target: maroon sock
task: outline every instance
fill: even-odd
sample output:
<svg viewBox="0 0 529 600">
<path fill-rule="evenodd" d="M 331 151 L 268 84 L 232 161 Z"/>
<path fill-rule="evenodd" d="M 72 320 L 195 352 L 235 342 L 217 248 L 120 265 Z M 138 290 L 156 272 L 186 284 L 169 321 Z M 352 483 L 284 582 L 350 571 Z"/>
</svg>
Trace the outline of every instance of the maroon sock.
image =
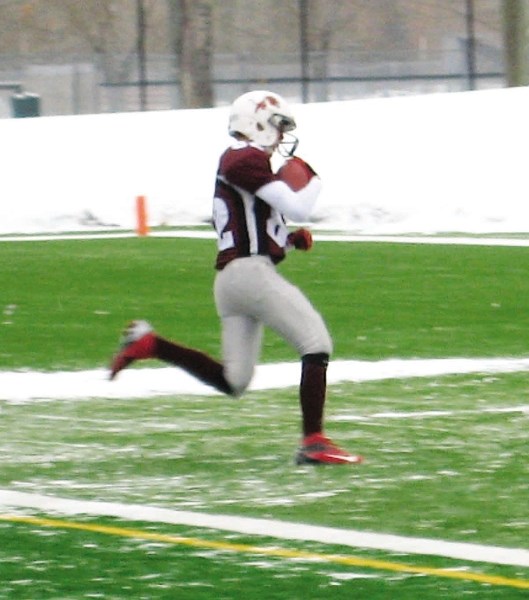
<svg viewBox="0 0 529 600">
<path fill-rule="evenodd" d="M 229 395 L 233 394 L 233 390 L 225 378 L 223 372 L 223 365 L 204 353 L 175 343 L 160 337 L 156 335 L 156 357 L 166 362 L 176 365 L 206 384 L 212 386 L 216 389 Z"/>
<path fill-rule="evenodd" d="M 321 432 L 323 427 L 323 415 L 326 396 L 326 372 L 329 358 L 327 354 L 321 353 L 319 354 L 307 354 L 302 357 L 302 370 L 300 388 L 300 401 L 302 416 L 303 433 L 305 437 L 314 433 Z"/>
</svg>

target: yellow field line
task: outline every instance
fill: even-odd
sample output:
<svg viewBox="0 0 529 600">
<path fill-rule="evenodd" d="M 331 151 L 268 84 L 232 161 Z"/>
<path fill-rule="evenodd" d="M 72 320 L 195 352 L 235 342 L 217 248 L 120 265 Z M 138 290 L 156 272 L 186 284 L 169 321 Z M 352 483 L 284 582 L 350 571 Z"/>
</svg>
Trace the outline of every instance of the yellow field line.
<svg viewBox="0 0 529 600">
<path fill-rule="evenodd" d="M 280 558 L 325 562 L 335 564 L 387 571 L 416 574 L 469 581 L 498 586 L 506 586 L 523 589 L 529 589 L 529 580 L 516 579 L 470 572 L 403 564 L 373 559 L 342 555 L 324 554 L 298 550 L 265 547 L 227 542 L 177 536 L 135 529 L 96 524 L 83 523 L 29 516 L 13 515 L 0 515 L 0 520 L 15 523 L 21 523 L 54 528 L 78 530 L 131 538 L 204 549 L 264 555 Z"/>
</svg>

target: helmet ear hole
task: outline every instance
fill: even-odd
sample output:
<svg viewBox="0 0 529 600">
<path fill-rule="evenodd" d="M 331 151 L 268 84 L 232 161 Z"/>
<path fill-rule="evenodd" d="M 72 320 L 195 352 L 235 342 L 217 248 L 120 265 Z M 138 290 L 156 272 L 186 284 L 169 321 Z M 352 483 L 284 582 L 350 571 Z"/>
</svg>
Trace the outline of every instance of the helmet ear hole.
<svg viewBox="0 0 529 600">
<path fill-rule="evenodd" d="M 261 123 L 257 123 L 256 125 L 256 129 L 259 131 L 264 131 L 264 127 Z"/>
</svg>

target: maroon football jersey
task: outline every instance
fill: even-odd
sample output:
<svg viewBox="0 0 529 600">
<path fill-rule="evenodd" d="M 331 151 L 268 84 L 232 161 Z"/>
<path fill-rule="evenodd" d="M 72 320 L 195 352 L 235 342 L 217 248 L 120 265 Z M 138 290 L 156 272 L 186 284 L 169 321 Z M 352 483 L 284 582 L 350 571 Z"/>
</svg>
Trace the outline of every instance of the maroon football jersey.
<svg viewBox="0 0 529 600">
<path fill-rule="evenodd" d="M 260 148 L 245 142 L 239 142 L 227 149 L 221 157 L 217 174 L 213 211 L 213 223 L 218 235 L 218 251 L 216 268 L 221 269 L 233 259 L 255 255 L 269 255 L 275 264 L 285 257 L 285 246 L 288 233 L 283 216 L 255 194 L 261 187 L 277 179 L 271 167 L 269 154 Z"/>
</svg>

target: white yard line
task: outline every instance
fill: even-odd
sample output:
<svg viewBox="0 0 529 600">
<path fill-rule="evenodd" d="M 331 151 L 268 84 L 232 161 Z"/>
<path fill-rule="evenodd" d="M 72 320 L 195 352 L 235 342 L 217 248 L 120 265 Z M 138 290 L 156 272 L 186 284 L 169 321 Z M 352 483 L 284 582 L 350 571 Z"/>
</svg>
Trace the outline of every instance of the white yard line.
<svg viewBox="0 0 529 600">
<path fill-rule="evenodd" d="M 129 369 L 119 374 L 115 381 L 108 381 L 108 371 L 102 369 L 62 372 L 12 371 L 0 371 L 0 400 L 16 403 L 44 400 L 103 398 L 136 398 L 167 395 L 192 394 L 204 395 L 217 393 L 179 369 L 172 367 Z M 453 374 L 522 372 L 529 370 L 529 358 L 448 358 L 444 359 L 393 359 L 377 361 L 337 360 L 330 363 L 328 373 L 328 383 L 332 385 L 344 382 L 361 382 L 388 379 L 441 376 Z M 299 386 L 300 366 L 297 362 L 258 365 L 250 390 L 276 389 Z"/>
<path fill-rule="evenodd" d="M 459 245 L 529 247 L 529 239 L 510 237 L 505 238 L 481 237 L 477 235 L 473 236 L 397 235 L 368 235 L 348 234 L 339 232 L 319 233 L 314 229 L 314 241 L 347 242 L 366 242 L 412 244 Z M 137 237 L 137 233 L 122 231 L 109 232 L 87 231 L 89 232 L 65 234 L 60 233 L 19 235 L 20 234 L 0 236 L 0 242 L 18 242 L 41 241 L 128 238 Z M 212 230 L 182 230 L 156 231 L 149 233 L 150 237 L 216 239 L 216 233 Z"/>
<path fill-rule="evenodd" d="M 83 501 L 0 489 L 0 509 L 4 512 L 14 509 L 31 509 L 46 512 L 52 512 L 70 516 L 88 515 L 120 518 L 133 521 L 141 521 L 200 527 L 251 535 L 346 546 L 350 547 L 425 555 L 440 556 L 468 561 L 499 564 L 524 567 L 529 567 L 529 550 L 447 541 L 435 539 L 409 537 L 319 526 L 268 519 L 241 517 L 174 510 L 150 506 L 90 501 Z"/>
</svg>

